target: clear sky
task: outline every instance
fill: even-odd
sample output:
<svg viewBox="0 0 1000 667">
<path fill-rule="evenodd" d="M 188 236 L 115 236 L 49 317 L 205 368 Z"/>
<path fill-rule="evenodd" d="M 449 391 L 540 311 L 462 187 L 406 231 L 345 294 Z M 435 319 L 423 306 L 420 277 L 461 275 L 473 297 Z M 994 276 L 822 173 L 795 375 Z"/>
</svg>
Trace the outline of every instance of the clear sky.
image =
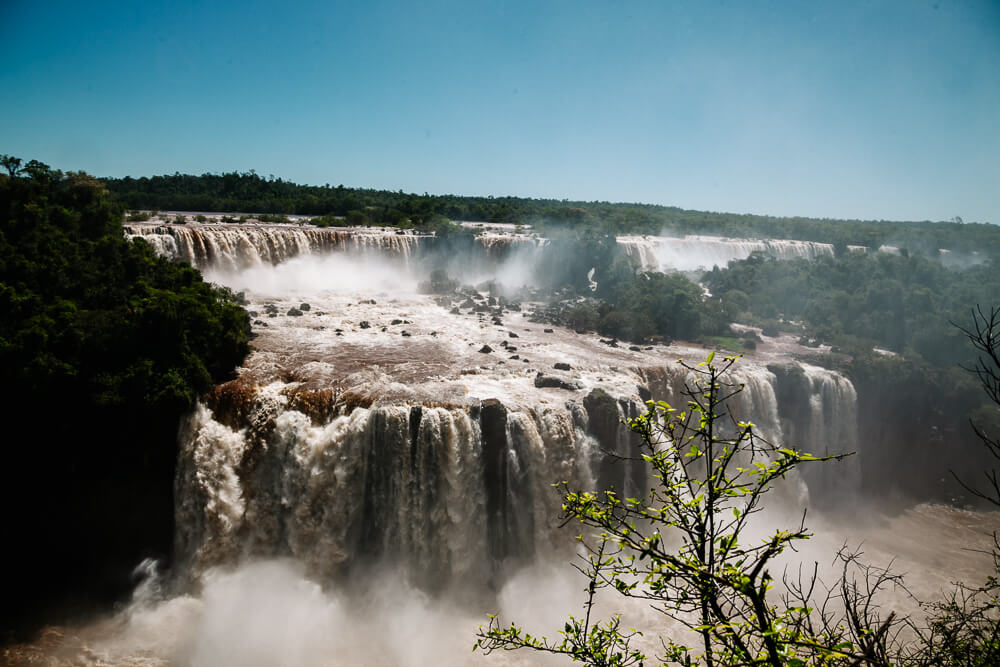
<svg viewBox="0 0 1000 667">
<path fill-rule="evenodd" d="M 657 203 L 704 210 L 873 219 L 963 219 L 1000 223 L 1000 1 L 909 0 L 679 1 L 531 2 L 458 0 L 311 2 L 151 0 L 120 2 L 0 1 L 0 152 L 108 177 L 254 170 L 302 183 L 356 186 L 441 194 L 502 195 Z"/>
</svg>

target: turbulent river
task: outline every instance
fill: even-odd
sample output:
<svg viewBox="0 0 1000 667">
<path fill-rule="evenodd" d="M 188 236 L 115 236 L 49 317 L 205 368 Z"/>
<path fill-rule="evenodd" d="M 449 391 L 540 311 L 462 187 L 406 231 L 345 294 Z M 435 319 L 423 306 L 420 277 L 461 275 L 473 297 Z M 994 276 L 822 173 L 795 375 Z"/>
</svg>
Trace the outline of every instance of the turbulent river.
<svg viewBox="0 0 1000 667">
<path fill-rule="evenodd" d="M 254 323 L 253 352 L 233 382 L 218 387 L 181 426 L 176 492 L 175 559 L 168 573 L 146 562 L 132 604 L 86 627 L 50 629 L 26 654 L 45 654 L 52 664 L 316 665 L 537 664 L 537 655 L 471 655 L 475 629 L 497 610 L 536 631 L 553 633 L 582 604 L 585 581 L 566 564 L 575 557 L 571 528 L 560 528 L 558 482 L 591 489 L 612 486 L 638 496 L 647 483 L 645 469 L 613 455 L 629 453 L 635 439 L 619 420 L 639 415 L 647 398 L 677 403 L 688 374 L 675 360 L 698 363 L 708 352 L 694 345 L 631 346 L 533 321 L 531 299 L 503 299 L 487 292 L 422 295 L 416 287 L 428 276 L 427 237 L 385 230 L 323 229 L 284 225 L 128 225 L 126 229 L 165 256 L 190 261 L 212 281 L 246 292 Z M 913 592 L 931 598 L 955 579 L 979 579 L 987 559 L 968 549 L 988 545 L 983 514 L 924 504 L 887 516 L 866 507 L 859 488 L 866 450 L 879 447 L 857 433 L 857 396 L 849 380 L 838 373 L 790 360 L 794 340 L 766 337 L 754 355 L 738 363 L 734 378 L 745 386 L 731 407 L 734 416 L 754 421 L 767 439 L 820 454 L 857 451 L 856 455 L 789 479 L 775 492 L 764 521 L 775 526 L 795 523 L 806 506 L 816 536 L 797 558 L 827 566 L 840 544 L 862 545 L 868 558 L 910 573 Z M 642 268 L 691 270 L 761 251 L 785 258 L 833 254 L 824 244 L 708 238 L 622 237 L 620 245 Z M 464 282 L 530 280 L 532 266 L 545 258 L 546 241 L 524 234 L 484 232 L 470 257 L 450 258 L 448 268 Z M 604 610 L 624 612 L 637 623 L 670 632 L 656 613 L 608 597 Z"/>
</svg>

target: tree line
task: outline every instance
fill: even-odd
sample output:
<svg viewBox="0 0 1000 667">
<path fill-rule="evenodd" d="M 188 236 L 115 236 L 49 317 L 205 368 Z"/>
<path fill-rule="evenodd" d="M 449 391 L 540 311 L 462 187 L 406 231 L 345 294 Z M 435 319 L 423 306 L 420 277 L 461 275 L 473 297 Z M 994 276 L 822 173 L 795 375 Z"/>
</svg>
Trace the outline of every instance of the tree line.
<svg viewBox="0 0 1000 667">
<path fill-rule="evenodd" d="M 688 210 L 677 207 L 635 203 L 589 202 L 504 196 L 475 196 L 438 195 L 326 185 L 302 185 L 271 176 L 266 178 L 253 171 L 195 175 L 179 174 L 134 178 L 130 177 L 102 179 L 114 197 L 127 208 L 216 212 L 245 212 L 350 217 L 355 224 L 402 225 L 423 224 L 436 215 L 452 220 L 531 224 L 544 231 L 547 226 L 598 227 L 615 234 L 711 234 L 727 236 L 806 240 L 833 244 L 838 254 L 846 253 L 848 245 L 859 245 L 874 250 L 884 245 L 901 247 L 908 251 L 934 257 L 941 248 L 993 257 L 1000 253 L 1000 226 L 982 223 L 965 223 L 956 218 L 949 221 L 868 221 L 769 216 Z"/>
</svg>

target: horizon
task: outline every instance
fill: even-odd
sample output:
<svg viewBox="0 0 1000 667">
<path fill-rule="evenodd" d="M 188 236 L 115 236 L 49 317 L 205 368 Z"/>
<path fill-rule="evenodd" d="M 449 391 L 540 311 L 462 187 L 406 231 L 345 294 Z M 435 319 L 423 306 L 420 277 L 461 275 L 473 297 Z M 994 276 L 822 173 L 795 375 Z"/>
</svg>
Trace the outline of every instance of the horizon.
<svg viewBox="0 0 1000 667">
<path fill-rule="evenodd" d="M 407 192 L 655 205 L 695 211 L 843 220 L 1000 222 L 1000 5 L 984 0 L 970 2 L 878 0 L 823 7 L 778 0 L 751 6 L 683 2 L 659 3 L 469 6 L 437 0 L 419 8 L 393 4 L 304 3 L 288 9 L 259 0 L 213 6 L 113 3 L 94 9 L 69 3 L 5 3 L 0 10 L 0 87 L 18 94 L 0 109 L 0 151 L 107 178 L 256 171 L 297 183 Z"/>
</svg>

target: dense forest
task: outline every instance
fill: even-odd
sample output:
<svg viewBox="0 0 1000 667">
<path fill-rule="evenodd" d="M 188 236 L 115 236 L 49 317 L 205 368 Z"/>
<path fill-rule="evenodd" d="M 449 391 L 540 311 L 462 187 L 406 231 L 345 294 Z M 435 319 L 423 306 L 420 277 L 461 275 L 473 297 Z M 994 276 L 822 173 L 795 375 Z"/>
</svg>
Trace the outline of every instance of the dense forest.
<svg viewBox="0 0 1000 667">
<path fill-rule="evenodd" d="M 783 238 L 832 243 L 841 255 L 851 244 L 875 249 L 887 244 L 932 257 L 941 249 L 992 256 L 1000 255 L 1000 226 L 954 220 L 943 222 L 909 222 L 838 220 L 706 212 L 656 205 L 542 199 L 416 194 L 326 185 L 320 186 L 301 185 L 251 172 L 195 175 L 178 174 L 139 178 L 103 179 L 112 195 L 129 209 L 146 209 L 214 212 L 247 212 L 317 216 L 340 216 L 354 224 L 420 225 L 439 215 L 452 220 L 531 224 L 542 231 L 551 226 L 596 227 L 617 234 L 711 234 L 739 237 Z"/>
<path fill-rule="evenodd" d="M 7 631 L 30 625 L 43 610 L 49 622 L 99 602 L 109 602 L 129 590 L 128 572 L 145 556 L 169 556 L 173 532 L 173 487 L 178 419 L 193 407 L 196 396 L 229 377 L 248 352 L 249 318 L 230 292 L 213 288 L 191 267 L 158 259 L 146 244 L 128 242 L 123 236 L 122 211 L 99 181 L 83 173 L 61 173 L 41 163 L 2 156 L 9 173 L 0 175 L 0 376 L 9 393 L 4 401 L 3 479 L 0 488 L 0 529 L 8 561 L 3 574 L 4 603 L 0 630 Z"/>
</svg>

